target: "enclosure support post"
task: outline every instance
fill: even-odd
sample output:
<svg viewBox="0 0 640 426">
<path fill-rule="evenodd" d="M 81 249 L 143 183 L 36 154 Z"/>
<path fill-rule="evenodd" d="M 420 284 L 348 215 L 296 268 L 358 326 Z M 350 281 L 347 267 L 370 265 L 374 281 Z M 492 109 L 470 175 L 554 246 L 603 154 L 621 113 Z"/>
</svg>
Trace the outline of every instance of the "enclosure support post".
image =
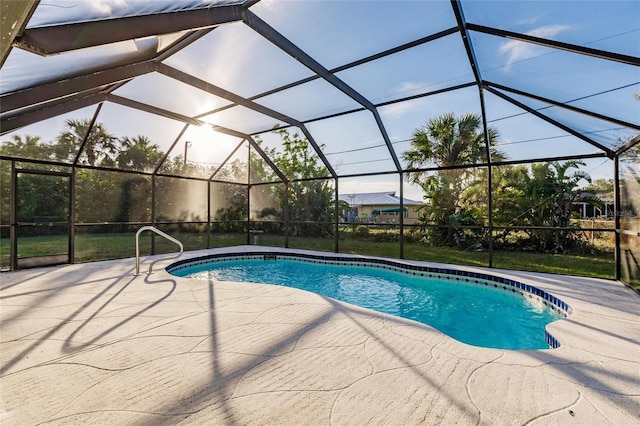
<svg viewBox="0 0 640 426">
<path fill-rule="evenodd" d="M 75 209 L 76 185 L 75 187 L 76 179 L 76 168 L 72 166 L 72 172 L 70 177 L 69 188 L 69 216 L 68 220 L 69 226 L 69 243 L 68 247 L 69 259 L 69 263 L 74 264 L 75 262 Z"/>
<path fill-rule="evenodd" d="M 404 178 L 403 171 L 399 173 L 400 180 L 399 184 L 400 194 L 400 203 L 399 220 L 400 232 L 399 236 L 400 252 L 400 259 L 404 259 L 404 193 L 403 176 Z"/>
<path fill-rule="evenodd" d="M 247 156 L 247 197 L 246 201 L 247 209 L 246 239 L 246 243 L 247 245 L 251 244 L 250 239 L 251 236 L 250 232 L 251 228 L 251 213 L 250 207 L 251 209 L 250 197 L 252 177 L 251 162 L 251 151 L 252 145 L 248 143 Z"/>
<path fill-rule="evenodd" d="M 207 249 L 211 249 L 211 182 L 209 179 L 207 182 Z"/>
<path fill-rule="evenodd" d="M 10 211 L 10 270 L 13 271 L 17 269 L 17 193 L 17 178 L 15 168 L 15 161 L 11 159 L 11 182 L 10 184 L 11 188 Z"/>
<path fill-rule="evenodd" d="M 247 184 L 247 197 L 246 201 L 247 207 L 247 213 L 246 234 L 246 243 L 247 245 L 251 244 L 250 238 L 251 236 L 250 232 L 251 228 L 251 215 L 250 211 L 251 205 L 250 200 L 251 184 Z"/>
<path fill-rule="evenodd" d="M 152 175 L 151 184 L 151 222 L 153 227 L 157 227 L 156 220 L 156 174 Z M 152 233 L 151 240 L 151 254 L 154 255 L 155 253 L 155 234 Z"/>
<path fill-rule="evenodd" d="M 493 268 L 493 210 L 492 187 L 492 170 L 491 141 L 486 119 L 486 111 L 484 99 L 484 89 L 479 86 L 479 96 L 482 114 L 482 120 L 486 151 L 487 167 L 487 197 L 488 219 L 488 236 L 487 240 L 488 248 L 488 267 Z"/>
<path fill-rule="evenodd" d="M 621 280 L 621 246 L 620 219 L 621 211 L 620 180 L 619 155 L 614 156 L 614 212 L 615 234 L 614 232 L 615 240 L 614 256 L 615 266 L 615 280 Z"/>
<path fill-rule="evenodd" d="M 339 253 L 339 218 L 340 214 L 339 209 L 338 184 L 338 179 L 336 176 L 335 181 L 334 216 L 334 252 Z"/>
<path fill-rule="evenodd" d="M 285 244 L 285 248 L 289 248 L 289 196 L 290 186 L 288 181 L 285 182 L 284 203 L 284 222 Z"/>
<path fill-rule="evenodd" d="M 487 168 L 488 174 L 488 188 L 487 192 L 488 198 L 488 251 L 489 257 L 488 261 L 488 265 L 490 268 L 493 267 L 493 211 L 492 188 L 492 169 L 493 167 L 490 163 Z"/>
</svg>

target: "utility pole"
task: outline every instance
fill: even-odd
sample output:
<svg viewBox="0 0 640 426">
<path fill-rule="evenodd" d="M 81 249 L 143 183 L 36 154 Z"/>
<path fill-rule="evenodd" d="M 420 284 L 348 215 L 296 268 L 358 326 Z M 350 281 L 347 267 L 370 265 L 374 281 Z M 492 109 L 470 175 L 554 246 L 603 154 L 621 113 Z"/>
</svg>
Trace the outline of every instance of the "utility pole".
<svg viewBox="0 0 640 426">
<path fill-rule="evenodd" d="M 187 155 L 188 149 L 192 144 L 192 142 L 190 141 L 185 141 L 184 150 L 184 161 L 183 163 L 186 168 L 187 162 Z"/>
</svg>

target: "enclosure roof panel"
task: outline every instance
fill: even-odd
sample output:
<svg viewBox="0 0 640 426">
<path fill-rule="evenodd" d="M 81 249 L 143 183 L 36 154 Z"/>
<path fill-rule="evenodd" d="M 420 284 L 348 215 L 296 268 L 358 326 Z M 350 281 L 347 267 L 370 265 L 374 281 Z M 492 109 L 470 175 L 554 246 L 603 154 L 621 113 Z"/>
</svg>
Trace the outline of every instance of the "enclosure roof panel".
<svg viewBox="0 0 640 426">
<path fill-rule="evenodd" d="M 415 131 L 437 115 L 473 113 L 507 133 L 511 141 L 501 141 L 514 160 L 530 160 L 536 153 L 521 148 L 534 146 L 527 141 L 559 137 L 565 142 L 561 146 L 545 141 L 544 158 L 578 155 L 601 155 L 612 158 L 640 141 L 640 3 L 627 1 L 499 2 L 478 0 L 384 1 L 187 0 L 178 2 L 166 0 L 42 0 L 33 8 L 16 14 L 15 30 L 7 33 L 0 71 L 0 143 L 4 144 L 41 122 L 71 115 L 77 120 L 92 120 L 90 112 L 106 102 L 162 118 L 138 122 L 139 131 L 126 135 L 116 128 L 106 129 L 130 140 L 150 132 L 166 135 L 158 143 L 169 160 L 179 165 L 184 145 L 195 153 L 218 146 L 211 135 L 185 140 L 184 127 L 201 127 L 226 134 L 232 142 L 210 160 L 204 176 L 226 159 L 220 158 L 251 136 L 269 132 L 274 128 L 300 130 L 332 177 L 397 173 L 407 166 L 404 157 Z M 97 111 L 96 121 L 100 123 L 112 107 Z M 510 119 L 506 111 L 512 110 L 518 118 Z M 528 123 L 525 130 L 516 123 Z M 78 118 L 75 109 L 86 115 Z"/>
<path fill-rule="evenodd" d="M 170 13 L 179 11 L 204 9 L 221 6 L 241 4 L 242 0 L 155 0 L 151 1 L 139 0 L 120 1 L 112 0 L 97 1 L 93 0 L 41 0 L 29 23 L 26 28 L 50 26 L 75 23 L 84 23 L 117 18 L 157 14 Z"/>
<path fill-rule="evenodd" d="M 467 21 L 472 23 L 578 45 L 634 56 L 640 56 L 638 20 L 640 15 L 640 3 L 632 1 L 562 1 L 544 2 L 524 0 L 526 1 L 474 1 L 462 2 Z"/>
</svg>

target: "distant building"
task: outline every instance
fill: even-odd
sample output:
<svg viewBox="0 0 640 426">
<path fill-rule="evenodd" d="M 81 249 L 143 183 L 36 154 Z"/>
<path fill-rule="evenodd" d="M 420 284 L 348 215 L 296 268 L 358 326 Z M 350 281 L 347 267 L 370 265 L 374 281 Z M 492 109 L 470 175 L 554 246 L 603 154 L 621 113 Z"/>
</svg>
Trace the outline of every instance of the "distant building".
<svg viewBox="0 0 640 426">
<path fill-rule="evenodd" d="M 611 218 L 614 214 L 614 201 L 612 191 L 599 190 L 592 193 L 583 192 L 581 195 L 580 200 L 574 202 L 572 210 L 578 213 L 582 219 L 593 218 Z M 599 205 L 595 205 L 591 200 L 595 199 L 600 201 Z"/>
<path fill-rule="evenodd" d="M 400 197 L 396 196 L 394 192 L 377 192 L 375 193 L 359 193 L 343 194 L 339 195 L 339 200 L 347 202 L 350 208 L 343 211 L 343 222 L 350 222 L 372 223 L 387 224 L 399 224 L 401 213 L 405 224 L 413 224 L 418 223 L 418 208 L 425 203 L 404 198 L 402 210 L 400 206 Z"/>
</svg>

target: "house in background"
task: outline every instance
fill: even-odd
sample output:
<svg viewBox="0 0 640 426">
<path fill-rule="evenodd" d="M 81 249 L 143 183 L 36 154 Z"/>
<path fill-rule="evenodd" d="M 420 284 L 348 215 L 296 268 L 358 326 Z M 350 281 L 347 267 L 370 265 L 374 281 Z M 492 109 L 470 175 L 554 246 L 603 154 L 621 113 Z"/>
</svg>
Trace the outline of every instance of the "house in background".
<svg viewBox="0 0 640 426">
<path fill-rule="evenodd" d="M 582 192 L 579 200 L 574 202 L 572 210 L 580 215 L 581 220 L 582 219 L 592 218 L 590 219 L 603 218 L 601 219 L 613 218 L 615 209 L 614 206 L 614 196 L 613 191 L 603 190 L 598 190 L 593 192 Z M 588 201 L 591 199 L 595 199 L 599 201 L 599 203 L 595 203 Z"/>
<path fill-rule="evenodd" d="M 424 203 L 404 198 L 403 201 L 402 211 L 400 205 L 400 197 L 396 196 L 394 191 L 392 192 L 360 193 L 339 194 L 339 200 L 345 202 L 349 205 L 349 209 L 343 210 L 343 220 L 350 223 L 355 222 L 385 224 L 400 224 L 400 214 L 404 217 L 403 224 L 414 224 L 418 223 L 418 208 L 424 205 Z"/>
</svg>

